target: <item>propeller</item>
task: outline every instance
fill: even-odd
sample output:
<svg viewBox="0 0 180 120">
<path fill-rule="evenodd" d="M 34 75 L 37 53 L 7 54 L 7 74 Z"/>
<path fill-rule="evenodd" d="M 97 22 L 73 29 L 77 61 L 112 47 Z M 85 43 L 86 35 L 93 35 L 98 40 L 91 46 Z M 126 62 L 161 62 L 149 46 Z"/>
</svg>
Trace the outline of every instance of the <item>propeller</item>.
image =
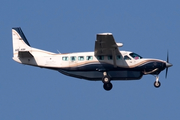
<svg viewBox="0 0 180 120">
<path fill-rule="evenodd" d="M 169 52 L 167 50 L 167 61 L 165 62 L 169 63 Z M 166 71 L 165 78 L 167 78 L 168 70 L 167 64 L 166 66 Z"/>
<path fill-rule="evenodd" d="M 167 56 L 166 67 L 166 71 L 165 78 L 167 78 L 168 70 L 168 68 L 172 66 L 173 65 L 169 63 L 169 52 L 167 50 Z"/>
</svg>

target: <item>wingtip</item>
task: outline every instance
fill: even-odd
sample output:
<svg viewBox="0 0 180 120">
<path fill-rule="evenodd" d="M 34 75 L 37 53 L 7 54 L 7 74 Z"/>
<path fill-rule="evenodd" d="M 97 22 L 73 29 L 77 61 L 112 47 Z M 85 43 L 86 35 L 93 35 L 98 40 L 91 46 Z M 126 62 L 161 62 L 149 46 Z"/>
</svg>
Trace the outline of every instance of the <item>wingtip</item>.
<svg viewBox="0 0 180 120">
<path fill-rule="evenodd" d="M 112 35 L 112 33 L 99 33 L 96 35 Z"/>
</svg>

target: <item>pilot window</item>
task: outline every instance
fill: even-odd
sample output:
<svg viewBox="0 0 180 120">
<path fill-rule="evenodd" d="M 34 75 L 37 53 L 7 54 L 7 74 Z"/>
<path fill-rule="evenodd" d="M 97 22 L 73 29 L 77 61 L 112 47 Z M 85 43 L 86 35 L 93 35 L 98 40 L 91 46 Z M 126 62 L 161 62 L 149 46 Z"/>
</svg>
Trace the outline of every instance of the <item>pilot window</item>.
<svg viewBox="0 0 180 120">
<path fill-rule="evenodd" d="M 128 55 L 124 56 L 124 60 L 132 60 L 127 56 Z"/>
<path fill-rule="evenodd" d="M 135 53 L 130 53 L 129 55 L 136 60 L 141 59 L 143 58 L 139 55 Z"/>
<path fill-rule="evenodd" d="M 75 56 L 71 56 L 71 61 L 75 61 L 76 59 L 76 57 Z"/>
<path fill-rule="evenodd" d="M 86 60 L 93 60 L 93 56 L 86 56 Z"/>
<path fill-rule="evenodd" d="M 111 54 L 109 57 L 108 55 L 108 60 L 112 60 L 113 59 Z"/>
<path fill-rule="evenodd" d="M 78 56 L 78 60 L 81 61 L 85 60 L 84 59 L 84 56 Z"/>
<path fill-rule="evenodd" d="M 62 57 L 63 62 L 64 61 L 68 61 L 68 57 L 67 56 L 63 56 L 65 57 Z"/>
<path fill-rule="evenodd" d="M 121 59 L 121 55 L 117 55 L 117 60 L 120 60 Z"/>
<path fill-rule="evenodd" d="M 97 56 L 97 59 L 100 60 L 104 60 L 104 56 Z"/>
</svg>

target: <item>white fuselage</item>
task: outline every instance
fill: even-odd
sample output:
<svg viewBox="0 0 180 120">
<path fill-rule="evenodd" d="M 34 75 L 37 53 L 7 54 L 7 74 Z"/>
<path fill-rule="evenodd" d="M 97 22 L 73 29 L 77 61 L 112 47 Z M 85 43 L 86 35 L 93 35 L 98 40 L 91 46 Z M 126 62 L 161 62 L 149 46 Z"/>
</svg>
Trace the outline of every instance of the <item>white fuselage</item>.
<svg viewBox="0 0 180 120">
<path fill-rule="evenodd" d="M 76 53 L 60 54 L 53 53 L 37 49 L 33 48 L 31 50 L 31 54 L 35 57 L 31 58 L 25 58 L 13 57 L 14 60 L 20 63 L 25 64 L 41 67 L 47 68 L 45 67 L 52 68 L 50 67 L 57 68 L 75 67 L 77 67 L 83 65 L 84 63 L 103 62 L 110 64 L 113 64 L 113 60 L 108 58 L 108 56 L 103 56 L 103 58 L 102 60 L 98 60 L 97 56 L 94 56 L 94 52 L 80 52 Z M 139 59 L 135 60 L 128 54 L 132 52 L 126 51 L 120 51 L 122 55 L 122 57 L 121 58 L 117 60 L 117 66 L 119 66 L 127 68 L 132 68 L 143 62 L 151 60 L 156 60 L 154 59 Z M 124 60 L 124 56 L 128 56 L 131 60 Z M 92 57 L 89 61 L 88 58 L 86 58 L 90 56 Z M 67 57 L 67 60 L 62 59 L 65 57 Z M 70 59 L 73 57 L 75 57 L 75 60 Z M 157 60 L 163 62 L 165 61 L 159 60 Z"/>
</svg>

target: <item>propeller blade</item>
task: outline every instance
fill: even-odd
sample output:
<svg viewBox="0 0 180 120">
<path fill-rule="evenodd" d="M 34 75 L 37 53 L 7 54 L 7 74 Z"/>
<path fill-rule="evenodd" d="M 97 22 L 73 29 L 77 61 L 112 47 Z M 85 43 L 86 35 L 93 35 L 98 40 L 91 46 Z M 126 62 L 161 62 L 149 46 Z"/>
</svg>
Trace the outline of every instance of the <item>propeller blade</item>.
<svg viewBox="0 0 180 120">
<path fill-rule="evenodd" d="M 167 50 L 167 63 L 169 63 L 169 52 Z"/>
<path fill-rule="evenodd" d="M 172 66 L 173 65 L 169 63 L 169 52 L 167 50 L 167 56 L 166 67 L 166 71 L 165 78 L 167 78 L 168 70 L 168 68 Z"/>
<path fill-rule="evenodd" d="M 166 73 L 165 78 L 167 78 L 168 70 L 168 68 L 166 68 Z"/>
</svg>

